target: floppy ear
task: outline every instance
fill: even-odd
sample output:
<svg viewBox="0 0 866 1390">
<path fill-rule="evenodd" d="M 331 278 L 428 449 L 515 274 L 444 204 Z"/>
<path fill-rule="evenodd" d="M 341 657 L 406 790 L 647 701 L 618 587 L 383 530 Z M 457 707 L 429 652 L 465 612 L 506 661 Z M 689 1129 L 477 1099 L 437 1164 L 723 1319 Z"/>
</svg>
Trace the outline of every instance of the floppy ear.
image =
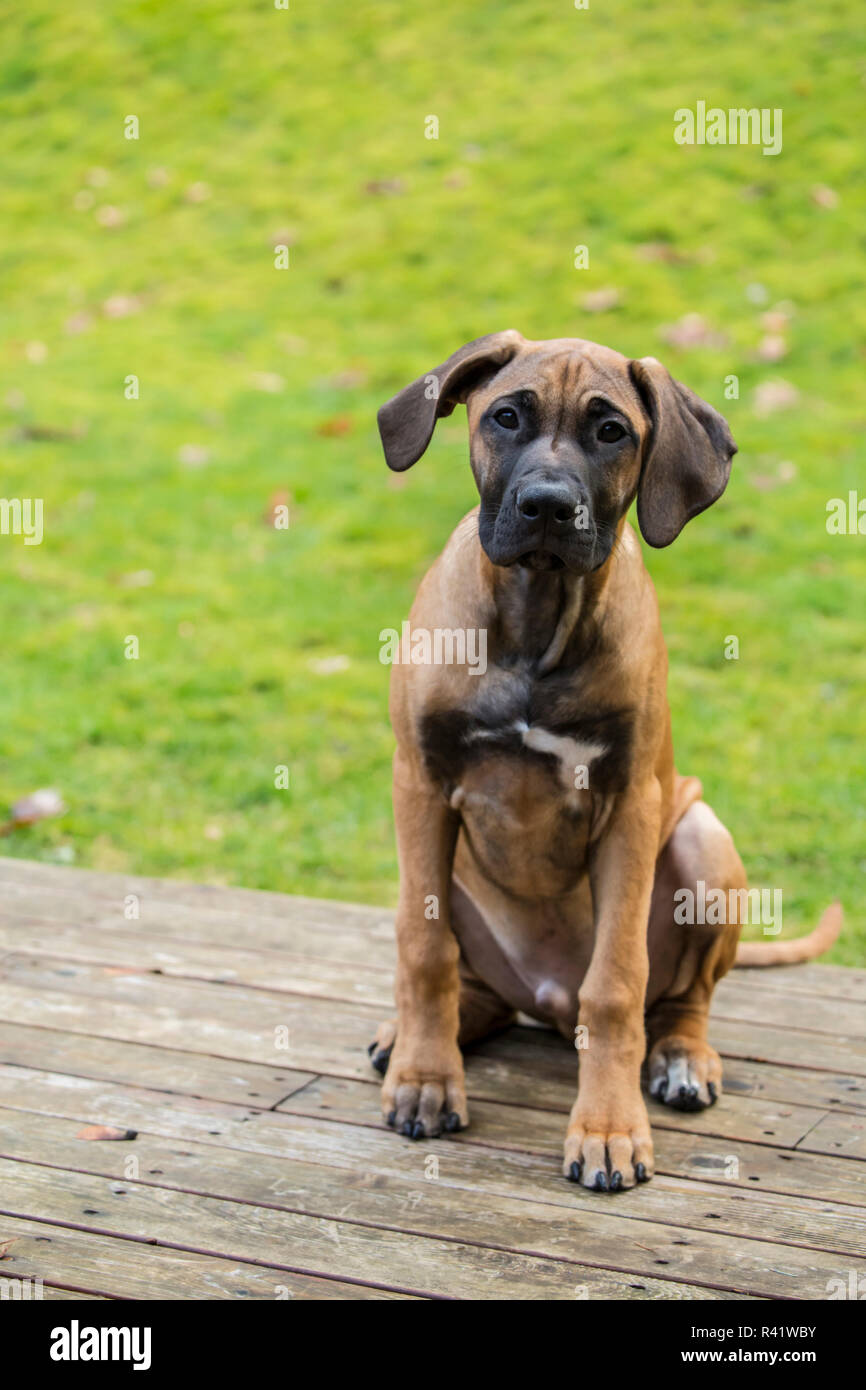
<svg viewBox="0 0 866 1390">
<path fill-rule="evenodd" d="M 380 408 L 377 418 L 386 460 L 392 470 L 403 471 L 415 463 L 428 447 L 437 418 L 449 415 L 457 404 L 465 401 L 470 391 L 485 377 L 502 367 L 514 356 L 523 340 L 520 334 L 512 329 L 473 340 L 456 351 L 445 363 L 413 382 Z"/>
<path fill-rule="evenodd" d="M 727 484 L 733 455 L 738 451 L 724 417 L 671 376 L 654 357 L 631 361 L 629 371 L 653 426 L 647 443 L 638 488 L 638 520 L 643 536 L 652 547 L 669 546 L 689 520 L 715 502 Z"/>
</svg>

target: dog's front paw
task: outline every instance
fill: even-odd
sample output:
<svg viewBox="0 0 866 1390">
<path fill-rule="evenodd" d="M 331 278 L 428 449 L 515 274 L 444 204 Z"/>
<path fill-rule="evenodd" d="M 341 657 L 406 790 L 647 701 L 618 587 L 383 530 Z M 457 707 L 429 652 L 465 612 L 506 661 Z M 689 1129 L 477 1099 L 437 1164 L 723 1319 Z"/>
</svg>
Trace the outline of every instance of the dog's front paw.
<svg viewBox="0 0 866 1390">
<path fill-rule="evenodd" d="M 420 1049 L 414 1055 L 401 1049 L 398 1040 L 391 1055 L 382 1090 L 382 1109 L 385 1122 L 396 1131 L 413 1139 L 438 1137 L 443 1131 L 452 1132 L 465 1128 L 469 1121 L 462 1056 L 456 1045 L 439 1047 L 434 1044 Z"/>
<path fill-rule="evenodd" d="M 579 1097 L 572 1111 L 565 1142 L 563 1172 L 567 1178 L 595 1191 L 617 1192 L 649 1180 L 654 1171 L 653 1146 L 648 1118 L 642 1098 L 638 1097 L 631 1102 L 614 1106 L 583 1103 Z"/>
<path fill-rule="evenodd" d="M 650 1054 L 648 1064 L 649 1090 L 653 1098 L 673 1108 L 688 1111 L 698 1111 L 714 1104 L 722 1088 L 722 1066 L 718 1053 L 706 1044 L 697 1044 L 688 1039 L 672 1035 L 657 1041 Z"/>
</svg>

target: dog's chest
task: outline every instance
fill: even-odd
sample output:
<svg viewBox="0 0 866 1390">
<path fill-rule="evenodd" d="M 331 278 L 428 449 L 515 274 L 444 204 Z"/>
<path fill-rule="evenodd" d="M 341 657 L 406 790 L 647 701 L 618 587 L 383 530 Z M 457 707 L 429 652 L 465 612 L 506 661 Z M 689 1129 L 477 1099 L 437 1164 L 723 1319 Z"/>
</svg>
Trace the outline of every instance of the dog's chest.
<svg viewBox="0 0 866 1390">
<path fill-rule="evenodd" d="M 577 679 L 565 673 L 535 679 L 530 672 L 492 667 L 483 678 L 475 695 L 465 704 L 428 713 L 420 719 L 420 741 L 428 771 L 452 801 L 460 802 L 466 784 L 477 781 L 478 769 L 505 768 L 512 779 L 520 780 L 520 771 L 532 769 L 546 786 L 546 795 L 562 802 L 564 810 L 589 809 L 588 797 L 613 793 L 626 784 L 631 755 L 632 712 L 607 703 L 586 700 Z"/>
<path fill-rule="evenodd" d="M 470 704 L 427 714 L 420 724 L 421 745 L 430 775 L 438 782 L 453 809 L 459 813 L 474 859 L 487 877 L 508 892 L 523 897 L 551 897 L 571 892 L 584 871 L 587 845 L 608 820 L 615 794 L 627 781 L 631 757 L 632 719 L 629 711 L 606 705 L 588 704 L 568 676 L 534 680 L 529 672 L 493 670 Z"/>
</svg>

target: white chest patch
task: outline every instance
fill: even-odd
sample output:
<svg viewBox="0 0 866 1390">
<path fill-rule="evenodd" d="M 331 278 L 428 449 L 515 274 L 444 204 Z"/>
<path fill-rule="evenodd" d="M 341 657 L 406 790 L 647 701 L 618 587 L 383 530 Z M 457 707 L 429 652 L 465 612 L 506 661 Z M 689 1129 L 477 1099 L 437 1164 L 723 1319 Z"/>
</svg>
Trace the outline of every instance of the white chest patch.
<svg viewBox="0 0 866 1390">
<path fill-rule="evenodd" d="M 561 779 L 566 790 L 572 793 L 591 789 L 591 767 L 593 762 L 607 752 L 607 745 L 594 741 L 577 739 L 556 735 L 539 726 L 521 725 L 521 730 L 524 744 L 535 751 L 554 755 L 559 759 Z"/>
<path fill-rule="evenodd" d="M 559 762 L 563 785 L 568 793 L 591 789 L 591 768 L 593 763 L 608 751 L 607 745 L 596 741 L 576 739 L 555 734 L 538 725 L 530 725 L 520 719 L 509 726 L 520 735 L 525 746 L 534 751 L 555 756 Z M 501 736 L 501 732 L 479 729 L 470 736 L 475 739 L 492 741 Z"/>
</svg>

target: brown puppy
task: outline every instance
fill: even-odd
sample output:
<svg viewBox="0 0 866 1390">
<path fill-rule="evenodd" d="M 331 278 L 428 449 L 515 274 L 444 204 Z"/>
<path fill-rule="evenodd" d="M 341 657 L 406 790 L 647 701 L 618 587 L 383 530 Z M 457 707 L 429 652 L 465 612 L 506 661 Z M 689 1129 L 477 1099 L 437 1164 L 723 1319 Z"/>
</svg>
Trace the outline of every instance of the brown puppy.
<svg viewBox="0 0 866 1390">
<path fill-rule="evenodd" d="M 565 1137 L 564 1173 L 591 1188 L 615 1191 L 652 1176 L 653 1147 L 640 1076 L 646 1050 L 651 1095 L 670 1105 L 697 1110 L 714 1102 L 721 1088 L 721 1060 L 706 1039 L 711 991 L 735 960 L 746 878 L 730 834 L 702 800 L 700 783 L 675 771 L 666 690 L 667 660 L 654 590 L 625 514 L 636 495 L 639 528 L 651 546 L 665 546 L 725 489 L 736 447 L 724 419 L 650 357 L 636 362 L 583 339 L 530 342 L 512 330 L 475 340 L 382 407 L 378 417 L 387 462 L 403 471 L 424 454 L 437 418 L 467 403 L 473 471 L 482 503 L 462 521 L 421 585 L 410 616 L 411 637 L 391 676 L 391 718 L 396 737 L 394 804 L 401 880 L 398 913 L 397 1020 L 382 1025 L 371 1049 L 374 1065 L 385 1071 L 383 1111 L 388 1123 L 417 1139 L 468 1124 L 461 1046 L 505 1025 L 521 1010 L 556 1027 L 580 1047 L 579 1089 Z M 721 924 L 678 924 L 675 893 L 722 889 L 728 909 Z M 832 912 L 794 957 L 817 954 L 839 930 Z M 758 946 L 755 964 L 775 957 L 780 949 Z M 463 642 L 475 658 L 453 665 Z"/>
</svg>

